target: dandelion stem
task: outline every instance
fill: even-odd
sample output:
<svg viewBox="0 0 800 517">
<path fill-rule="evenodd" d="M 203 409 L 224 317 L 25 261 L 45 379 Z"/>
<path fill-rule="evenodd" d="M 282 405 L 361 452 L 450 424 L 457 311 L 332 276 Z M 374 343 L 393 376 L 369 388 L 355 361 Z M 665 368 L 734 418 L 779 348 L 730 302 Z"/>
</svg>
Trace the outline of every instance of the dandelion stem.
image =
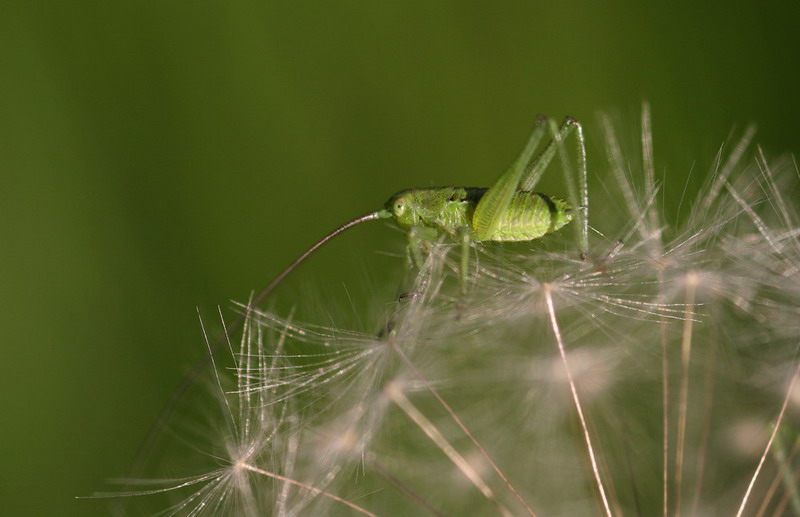
<svg viewBox="0 0 800 517">
<path fill-rule="evenodd" d="M 410 418 L 414 421 L 417 425 L 442 451 L 487 499 L 496 505 L 501 515 L 510 517 L 510 512 L 497 499 L 490 487 L 485 483 L 477 472 L 469 463 L 447 440 L 430 420 L 419 411 L 404 394 L 397 382 L 388 385 L 385 389 L 387 396 Z"/>
<path fill-rule="evenodd" d="M 792 498 L 790 492 L 785 493 L 772 513 L 773 517 L 782 517 L 786 515 L 785 510 Z M 788 481 L 791 483 L 796 484 L 800 477 L 800 473 L 796 473 L 793 478 Z M 798 515 L 797 511 L 794 509 L 794 515 Z"/>
<path fill-rule="evenodd" d="M 756 212 L 751 205 L 747 203 L 735 189 L 730 184 L 726 184 L 728 190 L 732 196 L 748 215 L 759 232 L 764 238 L 773 250 L 775 256 L 785 263 L 786 267 L 786 272 L 793 272 L 798 269 L 798 265 L 793 263 L 793 261 L 783 253 L 783 246 L 780 242 L 770 230 L 768 226 L 760 216 Z"/>
<path fill-rule="evenodd" d="M 206 331 L 202 318 L 198 308 L 198 317 L 205 342 L 209 353 L 209 357 L 212 364 L 212 368 L 218 388 L 227 410 L 228 422 L 236 433 L 236 421 L 233 416 L 232 410 L 225 394 L 214 357 L 213 350 Z"/>
<path fill-rule="evenodd" d="M 668 517 L 669 495 L 669 403 L 669 363 L 668 346 L 666 338 L 666 323 L 662 316 L 661 321 L 662 353 L 662 430 L 663 437 L 662 441 L 663 483 L 663 505 L 664 517 Z"/>
<path fill-rule="evenodd" d="M 620 188 L 625 202 L 625 206 L 630 210 L 634 220 L 641 220 L 644 214 L 631 186 L 630 182 L 626 178 L 625 160 L 610 119 L 606 116 L 602 116 L 602 122 L 607 136 L 606 141 L 606 150 L 609 161 L 611 165 L 611 169 Z M 649 239 L 645 229 L 642 225 L 638 224 L 633 228 L 638 229 L 643 242 L 645 242 Z"/>
<path fill-rule="evenodd" d="M 261 469 L 246 463 L 238 463 L 238 467 L 285 482 L 329 498 L 347 506 L 365 515 L 372 517 L 377 517 L 377 515 L 359 506 L 333 494 L 304 483 Z"/>
<path fill-rule="evenodd" d="M 703 390 L 705 398 L 703 416 L 702 433 L 696 456 L 695 479 L 693 486 L 694 494 L 691 515 L 697 515 L 700 499 L 703 489 L 709 440 L 711 433 L 718 361 L 716 356 L 718 345 L 718 330 L 716 326 L 711 326 L 711 337 L 708 341 L 704 361 L 706 366 L 705 381 Z"/>
<path fill-rule="evenodd" d="M 368 455 L 369 465 L 375 469 L 379 475 L 385 479 L 410 499 L 414 501 L 427 510 L 428 512 L 437 517 L 446 517 L 441 513 L 435 507 L 420 494 L 412 489 L 405 483 L 392 474 L 387 468 L 380 463 L 373 454 Z"/>
<path fill-rule="evenodd" d="M 800 364 L 795 369 L 784 399 L 781 409 L 774 425 L 772 432 L 756 469 L 751 479 L 747 489 L 744 495 L 738 511 L 735 517 L 741 517 L 748 500 L 753 487 L 764 463 L 782 422 L 790 399 L 793 392 L 794 386 L 800 374 Z"/>
<path fill-rule="evenodd" d="M 686 278 L 685 308 L 681 352 L 681 361 L 682 377 L 679 404 L 678 427 L 676 450 L 675 474 L 676 478 L 676 515 L 680 515 L 682 500 L 683 463 L 684 461 L 686 431 L 688 407 L 689 381 L 689 371 L 693 334 L 694 308 L 696 288 L 698 281 L 697 273 L 691 271 Z"/>
<path fill-rule="evenodd" d="M 656 191 L 655 184 L 655 171 L 653 149 L 651 116 L 649 103 L 644 102 L 642 108 L 642 125 L 641 132 L 644 170 L 645 190 L 647 196 Z M 655 229 L 659 227 L 658 216 L 658 211 L 651 206 L 646 209 L 649 215 L 649 224 L 651 229 Z"/>
<path fill-rule="evenodd" d="M 598 467 L 591 439 L 571 370 L 568 363 L 564 346 L 556 316 L 553 303 L 550 285 L 544 284 L 543 286 L 547 305 L 552 327 L 554 332 L 561 357 L 563 363 L 566 371 L 573 399 L 579 418 L 591 463 L 594 476 L 604 507 L 607 516 L 611 517 L 612 514 Z"/>
<path fill-rule="evenodd" d="M 773 454 L 778 466 L 778 472 L 776 477 L 782 481 L 786 489 L 785 499 L 791 503 L 794 515 L 800 515 L 800 495 L 797 490 L 795 483 L 798 472 L 793 473 L 791 465 L 791 457 L 788 457 L 782 440 L 778 439 L 775 443 L 773 450 Z"/>
<path fill-rule="evenodd" d="M 662 369 L 662 455 L 662 486 L 663 508 L 663 516 L 668 517 L 669 501 L 669 404 L 670 399 L 669 380 L 669 370 L 670 366 L 668 341 L 667 336 L 667 322 L 665 317 L 661 314 L 659 324 L 662 359 L 661 363 Z M 659 300 L 663 302 L 664 282 L 664 277 L 663 272 L 659 272 Z"/>
<path fill-rule="evenodd" d="M 708 194 L 705 198 L 702 207 L 702 214 L 708 211 L 712 203 L 716 200 L 731 174 L 739 163 L 750 144 L 756 131 L 756 125 L 749 125 L 744 134 L 728 158 L 722 169 L 716 176 L 716 178 Z"/>
<path fill-rule="evenodd" d="M 511 483 L 507 476 L 505 475 L 480 442 L 473 435 L 451 407 L 438 392 L 433 386 L 422 374 L 404 353 L 397 346 L 393 347 L 400 357 L 419 379 L 423 381 L 427 389 L 441 405 L 471 442 L 477 447 L 481 454 L 492 467 L 496 474 L 498 475 L 531 517 L 537 517 L 535 512 Z"/>
<path fill-rule="evenodd" d="M 293 433 L 288 440 L 287 449 L 287 454 L 284 469 L 289 476 L 293 475 L 293 472 L 298 449 L 299 440 L 297 434 Z M 290 483 L 285 483 L 277 496 L 275 505 L 277 517 L 285 517 L 288 515 L 287 508 L 287 503 L 289 496 Z"/>
</svg>

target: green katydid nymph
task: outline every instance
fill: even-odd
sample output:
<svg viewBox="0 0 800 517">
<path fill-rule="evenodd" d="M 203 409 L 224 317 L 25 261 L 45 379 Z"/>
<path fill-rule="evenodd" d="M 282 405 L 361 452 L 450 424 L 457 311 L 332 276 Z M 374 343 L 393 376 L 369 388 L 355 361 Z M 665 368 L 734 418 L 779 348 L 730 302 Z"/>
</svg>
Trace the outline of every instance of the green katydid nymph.
<svg viewBox="0 0 800 517">
<path fill-rule="evenodd" d="M 414 188 L 400 191 L 389 198 L 382 209 L 351 220 L 325 236 L 303 253 L 282 272 L 251 302 L 250 307 L 264 299 L 288 274 L 326 242 L 348 229 L 366 221 L 393 217 L 397 224 L 408 231 L 408 248 L 411 261 L 419 268 L 423 262 L 421 244 L 446 234 L 461 242 L 462 248 L 460 280 L 462 293 L 466 290 L 470 244 L 474 242 L 495 241 L 530 241 L 555 231 L 569 223 L 578 214 L 578 245 L 581 256 L 585 257 L 587 245 L 588 195 L 585 148 L 580 124 L 569 116 L 559 129 L 545 117 L 540 117 L 523 151 L 507 170 L 490 188 L 444 187 Z M 567 181 L 570 202 L 532 190 L 557 152 L 561 156 L 562 171 Z M 577 130 L 577 151 L 579 192 L 575 187 L 564 144 L 565 139 L 573 129 Z M 549 129 L 553 139 L 538 152 L 541 141 Z"/>
<path fill-rule="evenodd" d="M 296 259 L 250 300 L 244 312 L 225 327 L 225 333 L 211 346 L 206 361 L 196 364 L 160 415 L 159 424 L 163 425 L 180 398 L 219 348 L 225 344 L 230 333 L 235 332 L 247 319 L 252 311 L 298 266 L 324 244 L 344 231 L 365 221 L 391 218 L 408 231 L 408 247 L 410 259 L 417 268 L 423 265 L 422 244 L 446 234 L 461 242 L 460 280 L 462 294 L 467 290 L 470 245 L 475 242 L 494 241 L 530 241 L 555 231 L 577 218 L 577 237 L 580 256 L 585 259 L 588 242 L 588 197 L 586 157 L 581 125 L 569 116 L 561 127 L 540 116 L 522 153 L 490 188 L 447 187 L 407 189 L 392 195 L 383 208 L 347 222 L 319 240 Z M 568 201 L 532 190 L 556 154 L 560 156 L 561 168 L 568 191 Z M 578 177 L 577 188 L 564 144 L 566 137 L 576 129 Z M 547 131 L 553 138 L 539 151 L 540 145 Z"/>
</svg>

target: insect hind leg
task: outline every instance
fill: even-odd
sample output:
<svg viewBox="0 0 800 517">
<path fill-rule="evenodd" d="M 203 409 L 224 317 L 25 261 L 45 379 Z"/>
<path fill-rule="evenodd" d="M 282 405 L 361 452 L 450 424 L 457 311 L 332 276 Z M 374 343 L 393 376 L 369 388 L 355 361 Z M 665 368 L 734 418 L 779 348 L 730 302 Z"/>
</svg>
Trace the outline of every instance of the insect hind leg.
<svg viewBox="0 0 800 517">
<path fill-rule="evenodd" d="M 588 252 L 588 229 L 589 207 L 588 174 L 587 159 L 583 129 L 580 123 L 572 118 L 572 122 L 576 127 L 577 146 L 578 158 L 578 173 L 580 193 L 580 203 L 578 206 L 579 248 L 583 259 L 585 260 Z"/>
<path fill-rule="evenodd" d="M 559 154 L 563 172 L 569 195 L 569 201 L 577 210 L 577 219 L 575 228 L 581 260 L 586 260 L 588 253 L 588 214 L 589 208 L 587 158 L 582 125 L 576 120 L 568 116 L 563 124 L 574 127 L 576 136 L 576 147 L 578 175 L 577 188 L 576 192 L 573 172 L 563 140 L 555 135 L 554 140 L 559 149 Z"/>
<path fill-rule="evenodd" d="M 525 173 L 520 183 L 520 190 L 527 191 L 532 191 L 556 154 L 558 154 L 562 172 L 567 189 L 570 204 L 575 208 L 577 213 L 576 238 L 581 259 L 586 259 L 588 252 L 588 177 L 586 151 L 582 125 L 572 117 L 566 117 L 563 123 L 559 127 L 553 120 L 546 120 L 553 139 L 526 165 Z M 576 134 L 576 146 L 578 175 L 576 188 L 575 174 L 565 144 L 567 138 L 574 130 Z"/>
</svg>

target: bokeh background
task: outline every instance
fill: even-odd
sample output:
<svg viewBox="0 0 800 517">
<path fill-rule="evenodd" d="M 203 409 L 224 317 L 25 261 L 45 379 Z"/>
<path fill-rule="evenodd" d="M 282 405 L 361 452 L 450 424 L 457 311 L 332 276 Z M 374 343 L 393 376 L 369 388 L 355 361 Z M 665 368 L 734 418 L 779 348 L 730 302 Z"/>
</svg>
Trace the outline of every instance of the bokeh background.
<svg viewBox="0 0 800 517">
<path fill-rule="evenodd" d="M 590 154 L 597 151 L 598 134 L 592 123 L 598 110 L 609 110 L 637 124 L 642 100 L 652 104 L 656 160 L 668 194 L 680 193 L 686 180 L 698 183 L 732 128 L 759 122 L 758 140 L 769 154 L 799 151 L 800 135 L 800 4 L 793 2 L 718 1 L 640 2 L 631 0 L 544 2 L 405 1 L 319 2 L 232 1 L 12 2 L 0 6 L 0 274 L 2 347 L 0 515 L 108 515 L 106 502 L 74 498 L 113 488 L 108 479 L 126 475 L 137 450 L 165 401 L 204 349 L 197 309 L 212 326 L 216 307 L 244 300 L 317 238 L 348 219 L 376 208 L 393 192 L 406 187 L 451 184 L 488 186 L 521 149 L 536 114 L 571 115 L 589 125 Z M 276 293 L 275 304 L 301 303 L 309 285 L 343 294 L 344 285 L 377 283 L 402 269 L 402 237 L 380 222 L 350 231 L 313 258 Z"/>
</svg>

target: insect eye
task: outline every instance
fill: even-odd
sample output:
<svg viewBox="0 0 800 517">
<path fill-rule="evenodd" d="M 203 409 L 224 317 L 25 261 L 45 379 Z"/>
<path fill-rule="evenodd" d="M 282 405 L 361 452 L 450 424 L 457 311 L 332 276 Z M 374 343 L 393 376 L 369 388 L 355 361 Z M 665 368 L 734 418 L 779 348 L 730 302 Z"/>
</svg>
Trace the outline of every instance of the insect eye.
<svg viewBox="0 0 800 517">
<path fill-rule="evenodd" d="M 402 215 L 405 210 L 405 204 L 403 200 L 399 200 L 395 202 L 394 207 L 394 212 L 396 216 L 398 216 Z"/>
</svg>

